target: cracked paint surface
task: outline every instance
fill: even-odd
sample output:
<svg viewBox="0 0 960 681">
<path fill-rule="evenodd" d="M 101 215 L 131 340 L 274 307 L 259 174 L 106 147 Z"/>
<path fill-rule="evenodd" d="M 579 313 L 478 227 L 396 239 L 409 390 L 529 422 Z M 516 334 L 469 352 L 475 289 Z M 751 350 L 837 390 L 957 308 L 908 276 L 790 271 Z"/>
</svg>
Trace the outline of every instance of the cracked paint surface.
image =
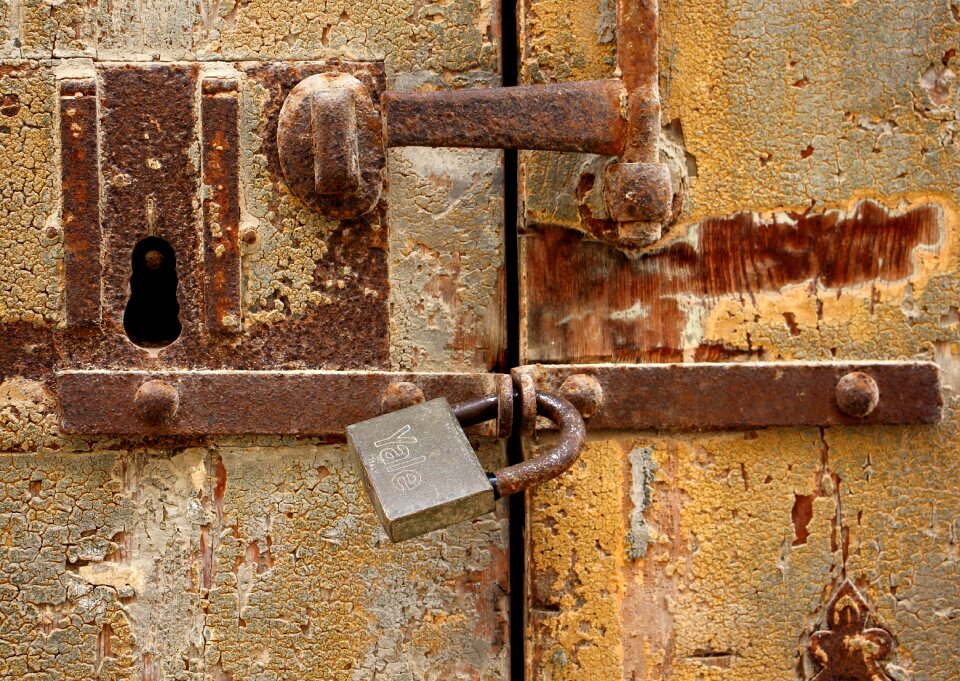
<svg viewBox="0 0 960 681">
<path fill-rule="evenodd" d="M 0 3 L 0 251 L 0 554 L 0 677 L 23 679 L 103 679 L 237 681 L 244 679 L 497 679 L 508 677 L 508 547 L 505 509 L 417 541 L 393 546 L 382 533 L 341 445 L 292 438 L 217 438 L 165 448 L 111 438 L 68 438 L 58 431 L 52 370 L 64 361 L 65 346 L 57 78 L 92 78 L 103 61 L 199 62 L 202 75 L 239 80 L 240 226 L 253 236 L 240 242 L 244 333 L 251 334 L 315 314 L 337 335 L 339 304 L 369 311 L 391 335 L 368 368 L 487 371 L 502 355 L 502 179 L 498 152 L 398 150 L 388 162 L 385 202 L 364 236 L 301 208 L 274 176 L 262 111 L 270 96 L 271 73 L 255 61 L 383 60 L 387 87 L 409 91 L 498 85 L 497 6 L 485 0 L 421 3 L 155 1 L 98 3 L 13 0 Z M 370 251 L 348 256 L 376 258 L 381 286 L 369 285 L 367 273 L 344 265 L 342 253 L 358 242 Z M 504 463 L 500 444 L 478 443 L 481 460 L 489 470 Z M 199 146 L 189 148 L 191 162 L 199 165 Z"/>
<path fill-rule="evenodd" d="M 597 204 L 592 192 L 597 159 L 532 153 L 524 157 L 523 324 L 525 361 L 647 361 L 927 359 L 941 364 L 946 406 L 944 423 L 933 427 L 792 429 L 710 434 L 594 433 L 582 460 L 588 472 L 549 482 L 530 496 L 528 676 L 534 679 L 764 680 L 778 678 L 810 681 L 821 669 L 807 651 L 808 636 L 822 627 L 828 600 L 844 578 L 854 581 L 872 605 L 872 625 L 890 631 L 895 642 L 883 670 L 894 681 L 947 680 L 956 675 L 951 651 L 958 631 L 956 454 L 960 273 L 957 251 L 956 42 L 960 27 L 954 7 L 932 2 L 775 3 L 762 0 L 660 1 L 661 158 L 684 176 L 684 211 L 664 243 L 645 256 L 634 259 L 574 234 Z M 524 43 L 523 76 L 531 82 L 574 77 L 611 75 L 596 57 L 611 48 L 602 40 L 576 45 L 577 57 L 555 58 L 539 27 L 562 21 L 571 11 L 565 3 L 537 0 L 524 6 L 532 37 Z M 921 237 L 903 222 L 878 240 L 866 233 L 912 212 L 927 215 Z"/>
<path fill-rule="evenodd" d="M 246 446 L 160 452 L 139 450 L 26 454 L 5 457 L 0 468 L 5 492 L 0 511 L 4 573 L 0 588 L 5 625 L 0 673 L 6 678 L 242 679 L 261 678 L 490 678 L 503 663 L 504 569 L 506 536 L 500 518 L 491 515 L 417 542 L 389 545 L 341 448 L 300 445 L 284 449 Z M 500 455 L 489 447 L 483 456 L 491 466 Z M 444 661 L 445 650 L 459 648 L 458 656 Z"/>
</svg>

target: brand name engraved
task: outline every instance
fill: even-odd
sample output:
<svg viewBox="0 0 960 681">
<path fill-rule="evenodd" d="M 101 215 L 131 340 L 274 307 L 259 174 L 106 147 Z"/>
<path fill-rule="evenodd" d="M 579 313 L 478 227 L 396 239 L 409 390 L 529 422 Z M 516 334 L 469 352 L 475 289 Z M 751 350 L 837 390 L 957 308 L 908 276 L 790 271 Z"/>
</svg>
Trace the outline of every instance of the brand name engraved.
<svg viewBox="0 0 960 681">
<path fill-rule="evenodd" d="M 378 450 L 378 454 L 388 473 L 392 474 L 392 483 L 399 491 L 410 491 L 417 488 L 422 483 L 422 477 L 416 466 L 426 461 L 425 456 L 415 456 L 411 451 L 409 445 L 417 444 L 417 439 L 411 435 L 411 425 L 405 425 L 388 437 L 374 442 L 374 447 Z"/>
</svg>

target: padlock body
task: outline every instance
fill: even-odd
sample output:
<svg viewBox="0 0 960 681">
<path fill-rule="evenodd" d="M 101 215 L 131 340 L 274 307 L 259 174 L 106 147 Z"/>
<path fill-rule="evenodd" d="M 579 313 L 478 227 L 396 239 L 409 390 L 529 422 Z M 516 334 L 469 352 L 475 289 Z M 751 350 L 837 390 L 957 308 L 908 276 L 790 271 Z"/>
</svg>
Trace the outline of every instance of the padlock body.
<svg viewBox="0 0 960 681">
<path fill-rule="evenodd" d="M 396 543 L 495 510 L 494 489 L 446 399 L 438 398 L 430 401 L 371 419 L 348 427 L 347 439 L 365 488 L 390 539 Z"/>
</svg>

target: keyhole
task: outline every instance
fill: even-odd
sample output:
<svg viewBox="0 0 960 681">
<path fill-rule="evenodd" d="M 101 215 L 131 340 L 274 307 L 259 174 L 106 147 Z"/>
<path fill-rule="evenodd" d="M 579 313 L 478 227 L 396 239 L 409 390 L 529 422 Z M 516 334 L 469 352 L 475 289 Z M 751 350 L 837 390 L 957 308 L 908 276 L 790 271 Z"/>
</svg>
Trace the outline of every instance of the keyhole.
<svg viewBox="0 0 960 681">
<path fill-rule="evenodd" d="M 129 339 L 139 347 L 156 348 L 168 345 L 178 338 L 182 329 L 179 317 L 175 253 L 169 242 L 157 237 L 147 237 L 136 244 L 132 253 L 132 272 L 130 280 L 130 296 L 124 314 L 124 328 Z"/>
</svg>

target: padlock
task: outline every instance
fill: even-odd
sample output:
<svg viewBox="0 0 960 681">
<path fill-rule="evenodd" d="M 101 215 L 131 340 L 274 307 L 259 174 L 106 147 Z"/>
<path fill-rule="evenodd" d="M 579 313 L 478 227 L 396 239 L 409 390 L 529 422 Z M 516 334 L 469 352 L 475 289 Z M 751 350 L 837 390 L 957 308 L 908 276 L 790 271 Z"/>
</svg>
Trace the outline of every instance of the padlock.
<svg viewBox="0 0 960 681">
<path fill-rule="evenodd" d="M 546 416 L 560 427 L 558 443 L 543 455 L 490 474 L 485 473 L 462 427 L 497 417 L 499 404 L 497 396 L 491 395 L 451 407 L 445 398 L 441 397 L 348 426 L 346 430 L 349 446 L 365 489 L 388 536 L 395 543 L 493 511 L 496 499 L 517 492 L 561 474 L 577 460 L 586 438 L 584 422 L 578 411 L 566 400 L 553 394 L 536 391 L 537 413 Z"/>
</svg>

